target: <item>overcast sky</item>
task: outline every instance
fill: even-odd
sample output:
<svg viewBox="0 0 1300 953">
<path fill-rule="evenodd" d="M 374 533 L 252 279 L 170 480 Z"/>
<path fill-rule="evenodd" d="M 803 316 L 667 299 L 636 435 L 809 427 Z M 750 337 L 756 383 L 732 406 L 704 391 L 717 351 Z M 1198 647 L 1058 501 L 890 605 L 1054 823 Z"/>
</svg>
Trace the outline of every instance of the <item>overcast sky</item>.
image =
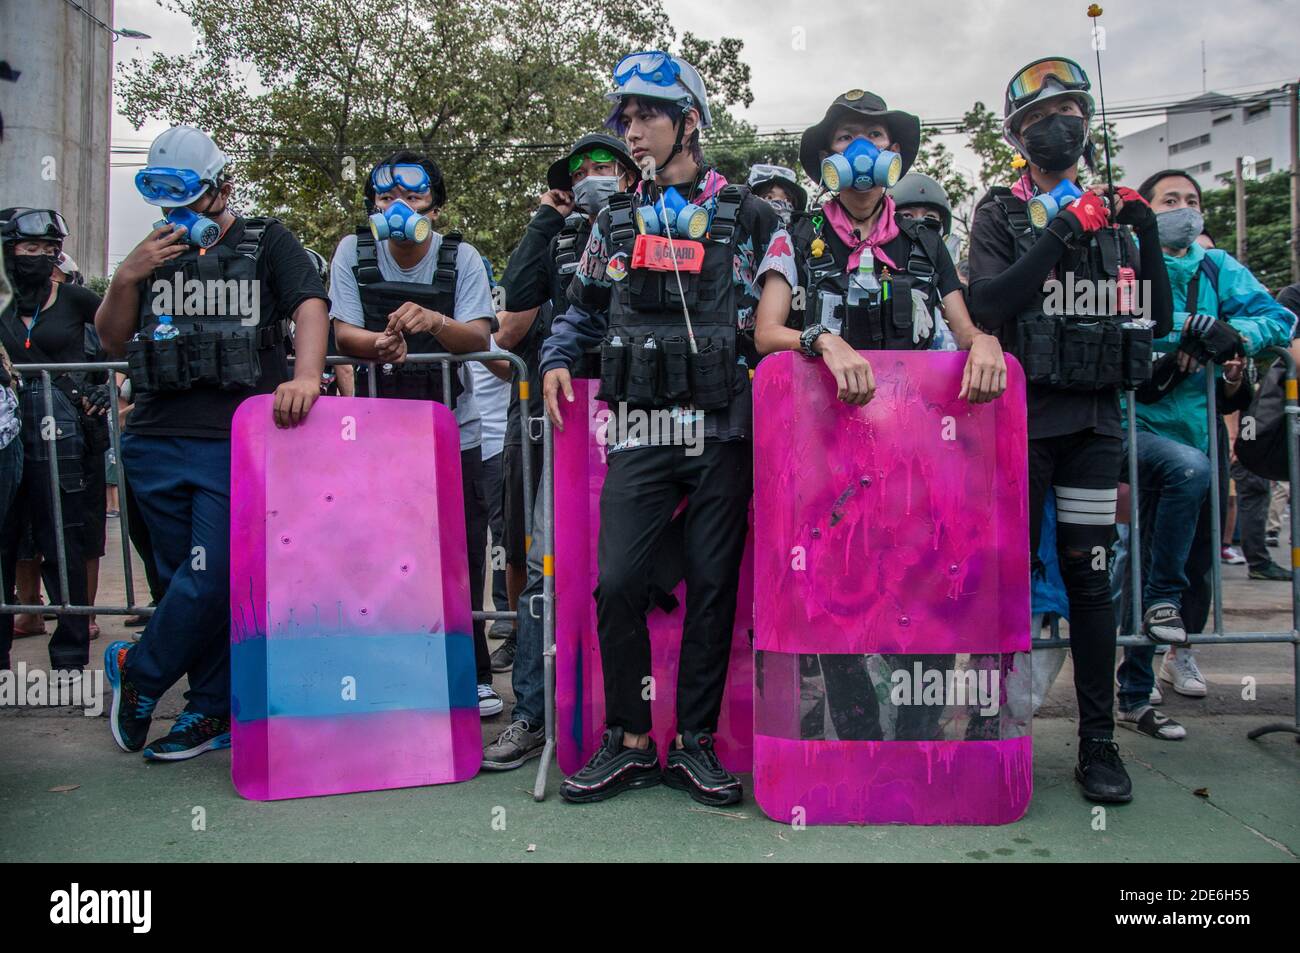
<svg viewBox="0 0 1300 953">
<path fill-rule="evenodd" d="M 908 109 L 924 118 L 957 118 L 978 98 L 999 113 L 1006 83 L 1013 70 L 1045 54 L 1073 56 L 1092 74 L 1095 70 L 1086 3 L 1075 0 L 973 0 L 963 3 L 934 0 L 854 0 L 819 4 L 776 0 L 663 0 L 679 34 L 688 30 L 702 37 L 739 36 L 744 42 L 744 59 L 751 65 L 754 104 L 742 115 L 762 130 L 801 129 L 819 119 L 834 96 L 855 86 L 879 93 L 891 107 Z M 1202 90 L 1201 43 L 1205 41 L 1208 89 L 1229 92 L 1286 82 L 1300 75 L 1296 0 L 1127 0 L 1103 4 L 1106 47 L 1102 54 L 1107 104 L 1192 97 Z M 194 34 L 187 19 L 159 7 L 154 0 L 116 0 L 115 27 L 139 29 L 153 36 L 149 41 L 120 40 L 114 47 L 119 60 L 154 51 L 174 53 L 190 50 Z M 115 265 L 144 234 L 157 215 L 133 190 L 134 168 L 113 169 L 110 266 Z M 166 125 L 153 123 L 137 131 L 119 115 L 114 116 L 113 144 L 147 142 Z M 958 166 L 973 171 L 978 165 L 959 135 L 942 139 L 956 153 Z M 1119 125 L 1121 135 L 1160 121 L 1140 118 Z M 114 162 L 139 161 L 119 154 Z"/>
</svg>

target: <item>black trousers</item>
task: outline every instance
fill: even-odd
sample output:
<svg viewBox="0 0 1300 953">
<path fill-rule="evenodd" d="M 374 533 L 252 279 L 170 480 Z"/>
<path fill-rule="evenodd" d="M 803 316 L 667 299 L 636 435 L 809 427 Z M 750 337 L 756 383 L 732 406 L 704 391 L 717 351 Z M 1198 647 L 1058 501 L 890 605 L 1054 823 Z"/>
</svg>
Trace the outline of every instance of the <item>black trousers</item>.
<svg viewBox="0 0 1300 953">
<path fill-rule="evenodd" d="M 1273 562 L 1266 543 L 1266 532 L 1267 516 L 1271 498 L 1271 482 L 1248 470 L 1241 463 L 1232 463 L 1231 475 L 1236 486 L 1238 503 L 1237 524 L 1240 534 L 1243 553 L 1250 569 L 1261 569 Z"/>
<path fill-rule="evenodd" d="M 24 461 L 23 474 L 15 498 L 6 515 L 0 535 L 0 560 L 3 564 L 3 582 L 6 601 L 13 603 L 16 597 L 16 565 L 24 515 L 30 520 L 37 552 L 42 554 L 41 572 L 45 589 L 56 603 L 65 600 L 74 605 L 85 605 L 87 601 L 87 580 L 84 529 L 85 491 L 61 489 L 59 493 L 64 521 L 63 539 L 67 563 L 68 592 L 64 594 L 60 587 L 57 540 L 49 461 L 40 459 L 32 452 Z M 84 668 L 89 662 L 89 615 L 59 615 L 49 646 L 50 665 L 54 670 Z M 8 667 L 13 636 L 14 615 L 4 612 L 0 617 L 0 668 Z"/>
<path fill-rule="evenodd" d="M 1114 718 L 1116 627 L 1109 586 L 1108 559 L 1114 537 L 1118 477 L 1123 457 L 1121 439 L 1089 431 L 1028 441 L 1028 464 L 1031 552 L 1036 555 L 1040 540 L 1045 499 L 1049 488 L 1055 489 L 1058 515 L 1057 535 L 1058 555 L 1070 608 L 1069 629 L 1079 720 L 1079 737 L 1108 738 L 1113 736 Z"/>
<path fill-rule="evenodd" d="M 468 557 L 471 607 L 473 611 L 483 611 L 484 601 L 488 515 L 484 485 L 481 446 L 461 451 L 462 481 L 465 513 L 467 552 Z M 478 684 L 491 684 L 492 678 L 484 622 L 476 619 L 473 624 L 477 678 Z"/>
<path fill-rule="evenodd" d="M 716 731 L 727 675 L 740 569 L 747 532 L 748 509 L 752 492 L 752 447 L 748 441 L 704 442 L 698 456 L 688 456 L 684 446 L 651 446 L 611 453 L 601 498 L 601 522 L 598 543 L 599 583 L 595 593 L 608 725 L 643 734 L 651 729 L 651 652 L 646 615 L 650 599 L 649 580 L 660 539 L 683 496 L 690 499 L 684 514 L 686 609 L 680 653 L 676 699 L 678 731 Z"/>
</svg>

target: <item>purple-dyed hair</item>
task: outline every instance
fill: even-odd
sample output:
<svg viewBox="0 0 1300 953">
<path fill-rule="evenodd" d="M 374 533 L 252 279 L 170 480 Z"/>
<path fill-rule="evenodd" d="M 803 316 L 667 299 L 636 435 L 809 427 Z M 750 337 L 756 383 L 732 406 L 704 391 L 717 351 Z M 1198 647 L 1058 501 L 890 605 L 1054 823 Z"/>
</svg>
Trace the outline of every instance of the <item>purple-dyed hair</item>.
<svg viewBox="0 0 1300 953">
<path fill-rule="evenodd" d="M 652 116 L 667 115 L 674 124 L 680 121 L 687 108 L 674 103 L 633 96 L 626 96 L 617 101 L 604 123 L 605 127 L 620 137 L 626 137 L 627 127 L 622 118 L 622 114 L 630 100 L 636 100 L 644 111 Z M 687 143 L 683 144 L 693 159 L 703 166 L 704 158 L 698 126 Z"/>
</svg>

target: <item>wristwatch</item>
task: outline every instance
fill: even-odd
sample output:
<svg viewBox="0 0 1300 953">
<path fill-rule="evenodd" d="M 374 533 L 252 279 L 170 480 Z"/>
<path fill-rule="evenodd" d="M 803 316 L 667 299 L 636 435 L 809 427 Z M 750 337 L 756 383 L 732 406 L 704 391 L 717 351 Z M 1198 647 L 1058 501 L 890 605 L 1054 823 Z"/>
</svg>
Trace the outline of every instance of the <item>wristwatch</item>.
<svg viewBox="0 0 1300 953">
<path fill-rule="evenodd" d="M 810 358 L 815 358 L 819 356 L 814 349 L 814 345 L 817 338 L 825 333 L 830 333 L 827 328 L 820 324 L 814 324 L 804 329 L 800 335 L 800 349 L 804 355 Z"/>
</svg>

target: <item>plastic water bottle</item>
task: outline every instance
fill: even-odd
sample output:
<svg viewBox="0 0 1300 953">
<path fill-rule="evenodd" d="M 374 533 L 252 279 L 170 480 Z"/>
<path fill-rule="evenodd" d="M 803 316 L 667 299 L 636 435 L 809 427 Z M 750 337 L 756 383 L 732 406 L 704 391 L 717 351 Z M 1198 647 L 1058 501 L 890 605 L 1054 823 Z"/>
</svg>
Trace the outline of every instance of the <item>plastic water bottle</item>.
<svg viewBox="0 0 1300 953">
<path fill-rule="evenodd" d="M 156 341 L 172 339 L 178 337 L 180 332 L 173 324 L 173 317 L 170 315 L 160 315 L 159 322 L 153 333 L 153 339 Z"/>
</svg>

